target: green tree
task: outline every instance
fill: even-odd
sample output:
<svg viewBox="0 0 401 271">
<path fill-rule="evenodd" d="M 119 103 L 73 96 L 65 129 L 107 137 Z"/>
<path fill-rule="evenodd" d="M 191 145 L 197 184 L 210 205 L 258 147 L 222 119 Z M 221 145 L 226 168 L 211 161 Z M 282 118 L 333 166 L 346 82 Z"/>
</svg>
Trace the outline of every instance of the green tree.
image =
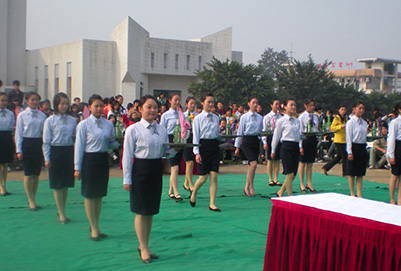
<svg viewBox="0 0 401 271">
<path fill-rule="evenodd" d="M 299 112 L 303 107 L 303 103 L 306 98 L 310 98 L 314 99 L 316 104 L 321 106 L 323 110 L 331 109 L 335 112 L 341 104 L 345 104 L 349 109 L 355 100 L 367 101 L 364 94 L 356 91 L 352 85 L 342 86 L 334 80 L 334 74 L 329 71 L 328 66 L 332 63 L 326 60 L 320 67 L 316 64 L 311 56 L 308 56 L 308 60 L 303 62 L 296 60 L 280 67 L 275 76 L 277 87 L 277 93 L 280 99 L 284 100 L 290 97 L 294 98 L 296 100 Z"/>
<path fill-rule="evenodd" d="M 263 53 L 258 61 L 258 66 L 262 69 L 262 73 L 263 75 L 267 75 L 273 78 L 274 77 L 276 72 L 280 69 L 281 66 L 289 62 L 290 60 L 288 54 L 285 50 L 279 51 L 281 52 L 276 51 L 275 52 L 273 48 L 267 48 Z"/>
<path fill-rule="evenodd" d="M 258 98 L 263 108 L 268 108 L 269 101 L 275 94 L 273 91 L 273 81 L 270 76 L 264 75 L 261 73 L 262 69 L 253 65 L 244 65 L 234 61 L 232 62 L 228 60 L 221 62 L 214 57 L 208 65 L 196 73 L 200 81 L 191 83 L 188 89 L 191 94 L 198 98 L 205 92 L 211 92 L 215 97 L 216 101 L 222 101 L 226 108 L 230 103 L 246 104 L 249 97 L 254 96 Z"/>
</svg>

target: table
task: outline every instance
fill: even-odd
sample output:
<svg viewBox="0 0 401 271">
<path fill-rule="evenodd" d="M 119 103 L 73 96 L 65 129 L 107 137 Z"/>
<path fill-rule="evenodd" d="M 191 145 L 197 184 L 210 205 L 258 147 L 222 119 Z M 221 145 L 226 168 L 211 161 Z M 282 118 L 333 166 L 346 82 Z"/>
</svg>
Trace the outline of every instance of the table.
<svg viewBox="0 0 401 271">
<path fill-rule="evenodd" d="M 333 193 L 321 193 L 323 194 L 305 195 L 276 198 L 272 199 L 273 205 L 272 214 L 269 227 L 265 257 L 264 270 L 353 270 L 371 270 L 390 271 L 401 270 L 401 206 L 392 205 L 385 203 Z"/>
</svg>

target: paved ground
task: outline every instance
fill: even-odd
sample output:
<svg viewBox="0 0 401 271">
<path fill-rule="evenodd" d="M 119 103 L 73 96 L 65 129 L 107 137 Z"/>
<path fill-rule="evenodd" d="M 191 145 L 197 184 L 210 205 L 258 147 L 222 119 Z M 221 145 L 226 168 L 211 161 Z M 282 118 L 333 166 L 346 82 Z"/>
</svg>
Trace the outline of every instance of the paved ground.
<svg viewBox="0 0 401 271">
<path fill-rule="evenodd" d="M 364 179 L 369 181 L 388 184 L 391 174 L 389 170 L 379 169 L 371 170 L 367 169 L 367 173 Z M 220 173 L 225 174 L 229 173 L 232 174 L 245 174 L 247 170 L 247 165 L 224 165 L 220 167 Z M 8 173 L 8 180 L 23 180 L 23 171 L 13 171 Z M 117 167 L 113 167 L 110 171 L 110 177 L 122 177 L 122 171 Z M 336 165 L 329 173 L 329 174 L 341 176 L 341 165 Z M 266 165 L 258 165 L 256 174 L 266 174 Z M 321 167 L 325 164 L 319 163 L 315 163 L 313 169 L 314 172 L 322 172 Z M 48 176 L 47 169 L 43 169 L 40 176 L 40 180 L 48 180 Z"/>
</svg>

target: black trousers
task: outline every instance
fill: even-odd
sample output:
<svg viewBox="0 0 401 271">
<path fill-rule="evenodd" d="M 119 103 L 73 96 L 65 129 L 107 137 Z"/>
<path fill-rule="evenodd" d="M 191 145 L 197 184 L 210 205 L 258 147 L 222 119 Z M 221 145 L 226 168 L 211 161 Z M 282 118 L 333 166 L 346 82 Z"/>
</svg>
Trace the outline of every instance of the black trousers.
<svg viewBox="0 0 401 271">
<path fill-rule="evenodd" d="M 323 168 L 327 171 L 328 171 L 333 167 L 341 160 L 342 160 L 342 172 L 344 177 L 345 171 L 347 154 L 346 151 L 346 144 L 339 143 L 335 143 L 336 148 L 337 150 L 337 154 L 334 159 L 323 166 Z"/>
</svg>

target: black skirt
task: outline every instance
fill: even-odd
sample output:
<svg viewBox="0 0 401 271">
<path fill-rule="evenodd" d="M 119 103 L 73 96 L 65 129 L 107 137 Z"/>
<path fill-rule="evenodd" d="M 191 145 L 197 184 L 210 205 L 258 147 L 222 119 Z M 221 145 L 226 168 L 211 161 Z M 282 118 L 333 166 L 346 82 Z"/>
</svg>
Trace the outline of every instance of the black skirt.
<svg viewBox="0 0 401 271">
<path fill-rule="evenodd" d="M 391 173 L 396 176 L 400 176 L 401 174 L 401 141 L 396 141 L 395 152 L 394 150 L 395 164 L 393 165 L 391 165 Z"/>
<path fill-rule="evenodd" d="M 42 166 L 44 161 L 42 149 L 42 138 L 27 138 L 23 137 L 22 147 L 23 161 L 24 175 L 27 176 L 35 175 L 39 176 L 41 171 Z"/>
<path fill-rule="evenodd" d="M 183 154 L 183 150 L 181 149 L 180 151 L 176 153 L 176 154 L 173 158 L 169 158 L 168 160 L 171 167 L 175 166 L 179 166 L 180 165 Z M 173 139 L 174 137 L 173 135 L 169 135 L 169 142 L 172 143 L 173 143 Z"/>
<path fill-rule="evenodd" d="M 74 187 L 74 146 L 51 146 L 50 160 L 51 166 L 49 170 L 49 182 L 50 188 L 55 189 L 60 189 L 68 187 Z"/>
<path fill-rule="evenodd" d="M 271 152 L 272 148 L 271 146 L 273 135 L 268 135 L 267 138 L 267 151 L 266 149 L 267 155 L 267 159 L 269 160 L 280 160 L 281 158 L 281 147 L 282 143 L 280 142 L 277 147 L 275 152 L 275 156 L 274 159 L 271 158 Z"/>
<path fill-rule="evenodd" d="M 298 170 L 300 151 L 299 150 L 299 143 L 297 142 L 284 141 L 282 142 L 281 151 L 281 158 L 283 166 L 283 174 L 288 175 L 286 174 L 294 173 L 294 175 L 296 175 Z"/>
<path fill-rule="evenodd" d="M 162 159 L 141 159 L 135 158 L 132 170 L 132 188 L 130 192 L 130 211 L 141 215 L 154 215 L 159 213 L 162 190 Z"/>
<path fill-rule="evenodd" d="M 83 157 L 82 168 L 81 195 L 87 198 L 99 198 L 103 197 L 107 195 L 107 191 L 109 176 L 109 162 L 107 153 L 89 153 L 85 152 Z"/>
<path fill-rule="evenodd" d="M 345 176 L 365 176 L 366 172 L 366 167 L 368 159 L 368 154 L 366 148 L 366 144 L 362 144 L 352 143 L 352 147 L 353 161 L 348 160 L 348 154 L 347 157 L 346 172 Z"/>
<path fill-rule="evenodd" d="M 317 152 L 317 144 L 318 144 L 316 136 L 309 136 L 311 137 L 306 137 L 302 142 L 302 146 L 304 150 L 304 155 L 302 156 L 301 154 L 300 158 L 300 162 L 305 163 L 314 163 L 315 161 L 316 156 Z"/>
<path fill-rule="evenodd" d="M 260 142 L 258 136 L 244 136 L 243 138 L 241 147 L 248 161 L 248 164 L 253 161 L 257 161 L 259 156 L 260 148 Z"/>
<path fill-rule="evenodd" d="M 186 162 L 190 161 L 194 161 L 195 159 L 194 153 L 193 152 L 193 148 L 191 147 L 189 148 L 185 148 L 183 151 L 183 155 L 185 163 Z M 187 141 L 187 143 L 193 143 L 193 135 L 191 132 L 190 135 Z"/>
<path fill-rule="evenodd" d="M 218 173 L 219 169 L 219 158 L 220 154 L 219 147 L 219 143 L 217 139 L 201 139 L 200 142 L 201 146 L 199 148 L 200 153 L 202 161 L 202 164 L 197 164 L 198 172 L 198 174 L 202 176 L 207 174 L 211 171 Z"/>
<path fill-rule="evenodd" d="M 11 131 L 0 131 L 0 164 L 7 163 L 11 163 L 13 160 L 13 156 L 15 153 L 15 148 L 13 139 Z"/>
</svg>

